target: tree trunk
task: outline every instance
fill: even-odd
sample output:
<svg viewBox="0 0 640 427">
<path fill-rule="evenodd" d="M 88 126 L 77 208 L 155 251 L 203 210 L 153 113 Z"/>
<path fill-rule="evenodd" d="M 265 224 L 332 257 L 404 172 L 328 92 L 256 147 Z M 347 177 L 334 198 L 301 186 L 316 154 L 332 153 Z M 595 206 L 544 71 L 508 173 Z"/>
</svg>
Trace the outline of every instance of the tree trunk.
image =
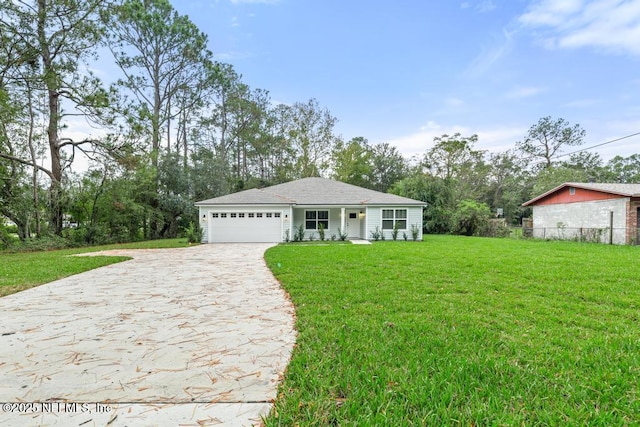
<svg viewBox="0 0 640 427">
<path fill-rule="evenodd" d="M 36 152 L 34 146 L 33 136 L 35 123 L 35 120 L 33 108 L 32 91 L 30 84 L 27 81 L 27 93 L 29 104 L 29 121 L 28 142 L 31 159 L 33 164 L 32 173 L 33 204 L 35 219 L 35 227 L 36 237 L 40 237 L 41 233 L 40 215 L 39 206 L 39 186 L 37 178 L 38 176 L 38 170 L 35 166 L 37 162 Z"/>
<path fill-rule="evenodd" d="M 153 195 L 149 205 L 152 207 L 151 217 L 149 223 L 149 238 L 156 239 L 160 237 L 158 219 L 156 215 L 159 204 L 159 199 L 158 195 L 159 189 L 158 172 L 160 149 L 160 142 L 161 136 L 160 121 L 161 103 L 159 82 L 159 69 L 156 56 L 156 66 L 154 76 L 154 99 L 152 123 L 152 170 L 155 175 L 153 182 Z"/>
<path fill-rule="evenodd" d="M 46 0 L 38 0 L 38 37 L 41 50 L 41 57 L 43 64 L 43 70 L 47 89 L 49 117 L 47 131 L 51 161 L 50 210 L 50 221 L 51 231 L 57 235 L 61 235 L 62 230 L 63 214 L 61 203 L 61 190 L 62 175 L 61 156 L 58 137 L 60 98 L 56 72 L 53 67 L 51 55 L 45 31 L 46 9 Z"/>
</svg>

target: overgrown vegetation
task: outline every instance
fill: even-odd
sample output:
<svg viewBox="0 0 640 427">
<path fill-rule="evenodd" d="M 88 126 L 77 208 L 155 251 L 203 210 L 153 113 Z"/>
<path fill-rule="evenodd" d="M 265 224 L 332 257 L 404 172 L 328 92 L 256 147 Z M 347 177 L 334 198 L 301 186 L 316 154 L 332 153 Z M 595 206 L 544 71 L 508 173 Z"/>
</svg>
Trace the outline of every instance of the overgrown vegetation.
<svg viewBox="0 0 640 427">
<path fill-rule="evenodd" d="M 266 259 L 280 281 L 295 303 L 299 335 L 293 357 L 266 425 L 602 425 L 633 425 L 639 418 L 640 330 L 637 326 L 640 270 L 637 247 L 448 236 L 427 236 L 423 245 L 388 241 L 366 246 L 279 246 L 267 250 Z"/>
<path fill-rule="evenodd" d="M 486 204 L 476 202 L 472 200 L 462 200 L 458 205 L 451 220 L 452 222 L 452 230 L 453 234 L 457 234 L 469 236 L 476 236 L 487 235 L 489 227 L 489 223 L 491 216 L 491 212 L 489 208 Z"/>
</svg>

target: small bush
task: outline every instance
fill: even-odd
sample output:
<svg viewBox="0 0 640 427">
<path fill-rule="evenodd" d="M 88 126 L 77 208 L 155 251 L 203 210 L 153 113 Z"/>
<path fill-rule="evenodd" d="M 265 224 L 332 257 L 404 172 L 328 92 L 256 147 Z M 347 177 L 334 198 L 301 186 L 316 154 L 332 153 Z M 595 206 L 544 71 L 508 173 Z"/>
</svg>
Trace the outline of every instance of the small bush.
<svg viewBox="0 0 640 427">
<path fill-rule="evenodd" d="M 203 231 L 199 224 L 200 223 L 189 222 L 189 226 L 184 229 L 185 236 L 189 243 L 202 243 L 202 235 Z"/>
<path fill-rule="evenodd" d="M 290 229 L 286 229 L 285 232 L 284 239 L 286 243 L 289 243 L 290 241 Z"/>
<path fill-rule="evenodd" d="M 403 232 L 403 240 L 406 241 L 408 240 L 408 236 L 406 232 Z"/>
<path fill-rule="evenodd" d="M 318 229 L 319 235 L 319 239 L 322 241 L 326 240 L 325 239 L 325 229 L 323 224 L 321 222 L 319 225 L 319 231 Z"/>
<path fill-rule="evenodd" d="M 417 224 L 412 224 L 411 227 L 411 233 L 412 239 L 413 241 L 417 241 L 420 231 L 420 230 Z"/>
<path fill-rule="evenodd" d="M 293 241 L 296 242 L 300 242 L 304 240 L 305 235 L 305 231 L 303 225 L 301 225 L 297 227 L 294 227 L 294 237 Z"/>
<path fill-rule="evenodd" d="M 375 241 L 384 240 L 384 235 L 383 233 L 377 225 L 375 229 L 375 230 L 371 232 L 371 238 Z"/>
<path fill-rule="evenodd" d="M 345 241 L 347 239 L 348 235 L 347 233 L 342 231 L 341 228 L 338 228 L 338 234 L 340 241 Z"/>
<path fill-rule="evenodd" d="M 397 238 L 399 233 L 399 221 L 395 221 L 394 226 L 392 232 L 392 238 L 394 241 L 398 239 Z"/>
<path fill-rule="evenodd" d="M 315 233 L 313 232 L 311 233 L 310 234 L 308 238 L 309 241 L 313 241 L 315 238 Z"/>
</svg>

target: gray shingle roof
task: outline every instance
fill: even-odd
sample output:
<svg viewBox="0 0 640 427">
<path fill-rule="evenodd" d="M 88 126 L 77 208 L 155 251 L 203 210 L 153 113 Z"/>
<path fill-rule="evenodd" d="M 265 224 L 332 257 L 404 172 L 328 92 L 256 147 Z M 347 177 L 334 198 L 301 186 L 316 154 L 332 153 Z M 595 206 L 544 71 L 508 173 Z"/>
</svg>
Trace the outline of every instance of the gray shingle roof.
<svg viewBox="0 0 640 427">
<path fill-rule="evenodd" d="M 567 186 L 590 190 L 598 191 L 618 195 L 625 197 L 640 197 L 640 184 L 601 183 L 585 183 L 567 182 L 556 187 L 524 203 L 522 206 L 528 206 L 550 195 Z"/>
<path fill-rule="evenodd" d="M 386 193 L 376 191 L 324 178 L 311 177 L 259 189 L 251 189 L 215 198 L 197 202 L 196 205 L 259 204 L 312 205 L 425 205 L 424 202 Z"/>
<path fill-rule="evenodd" d="M 636 197 L 640 196 L 640 184 L 631 184 L 609 183 L 568 183 L 565 185 L 573 186 L 579 188 L 589 189 L 627 196 L 632 197 Z"/>
</svg>

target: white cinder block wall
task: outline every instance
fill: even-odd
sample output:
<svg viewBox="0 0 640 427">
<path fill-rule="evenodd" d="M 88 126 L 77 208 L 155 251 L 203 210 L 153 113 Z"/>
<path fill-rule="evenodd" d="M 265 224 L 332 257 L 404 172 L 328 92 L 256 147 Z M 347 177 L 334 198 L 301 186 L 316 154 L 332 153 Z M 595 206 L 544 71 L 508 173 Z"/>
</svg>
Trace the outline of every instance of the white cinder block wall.
<svg viewBox="0 0 640 427">
<path fill-rule="evenodd" d="M 606 200 L 533 206 L 533 217 L 534 237 L 538 238 L 565 239 L 572 239 L 578 237 L 582 228 L 584 233 L 586 229 L 603 229 L 601 240 L 604 244 L 609 242 L 610 211 L 613 211 L 613 244 L 626 244 L 626 211 L 629 198 L 619 198 Z M 559 222 L 565 225 L 563 230 L 558 226 Z"/>
</svg>

